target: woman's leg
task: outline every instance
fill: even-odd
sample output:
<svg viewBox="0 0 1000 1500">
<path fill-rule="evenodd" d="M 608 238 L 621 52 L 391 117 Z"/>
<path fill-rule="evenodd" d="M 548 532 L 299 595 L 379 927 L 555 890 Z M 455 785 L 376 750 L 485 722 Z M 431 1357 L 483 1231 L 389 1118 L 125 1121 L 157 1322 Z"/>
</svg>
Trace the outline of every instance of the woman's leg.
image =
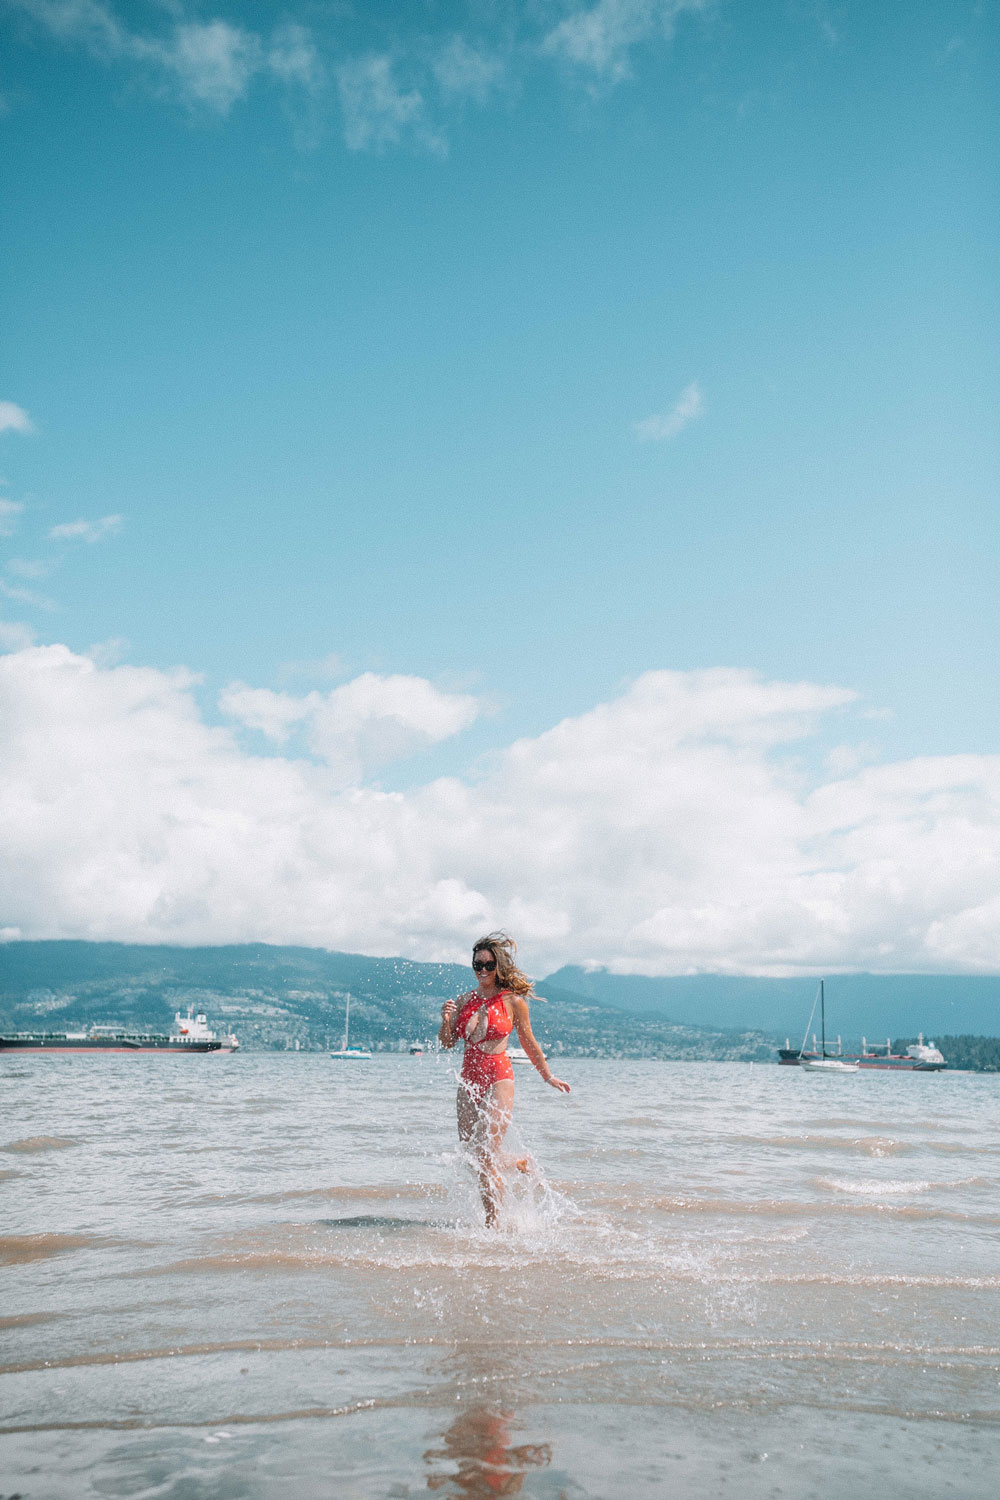
<svg viewBox="0 0 1000 1500">
<path fill-rule="evenodd" d="M 476 1157 L 480 1192 L 486 1215 L 487 1227 L 495 1227 L 503 1193 L 502 1165 L 504 1161 L 503 1140 L 511 1118 L 514 1095 L 514 1080 L 500 1079 L 482 1094 L 460 1086 L 458 1097 L 458 1124 L 460 1140 L 471 1147 Z"/>
</svg>

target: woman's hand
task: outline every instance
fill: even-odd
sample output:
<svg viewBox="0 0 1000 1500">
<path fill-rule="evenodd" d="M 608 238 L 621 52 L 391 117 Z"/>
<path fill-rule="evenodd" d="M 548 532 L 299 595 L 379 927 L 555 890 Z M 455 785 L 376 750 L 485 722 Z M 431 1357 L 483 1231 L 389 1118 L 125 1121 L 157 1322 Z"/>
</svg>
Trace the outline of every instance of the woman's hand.
<svg viewBox="0 0 1000 1500">
<path fill-rule="evenodd" d="M 446 1000 L 441 1008 L 442 1022 L 439 1032 L 439 1042 L 447 1049 L 454 1048 L 456 1041 L 454 1030 L 454 1024 L 457 1008 L 455 1000 Z"/>
<path fill-rule="evenodd" d="M 550 1074 L 544 1081 L 561 1092 L 567 1094 L 571 1092 L 571 1088 L 568 1083 Z"/>
</svg>

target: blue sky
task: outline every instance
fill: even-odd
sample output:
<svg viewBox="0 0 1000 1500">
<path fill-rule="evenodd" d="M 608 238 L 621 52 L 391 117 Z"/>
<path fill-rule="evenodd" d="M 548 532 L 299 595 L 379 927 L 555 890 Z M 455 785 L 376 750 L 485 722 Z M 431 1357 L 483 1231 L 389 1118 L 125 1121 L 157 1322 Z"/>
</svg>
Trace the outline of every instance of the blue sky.
<svg viewBox="0 0 1000 1500">
<path fill-rule="evenodd" d="M 0 446 L 7 523 L 4 617 L 10 646 L 47 641 L 141 668 L 187 667 L 205 723 L 224 722 L 217 696 L 230 684 L 303 695 L 369 674 L 427 679 L 442 692 L 488 700 L 474 721 L 379 776 L 403 789 L 591 710 L 644 672 L 731 669 L 854 691 L 794 754 L 821 757 L 847 737 L 867 761 L 994 752 L 998 730 L 997 641 L 996 5 L 923 0 L 901 6 L 720 0 L 537 0 L 531 4 L 117 4 L 96 0 L 1 0 L 4 184 L 3 387 L 9 418 Z"/>
</svg>

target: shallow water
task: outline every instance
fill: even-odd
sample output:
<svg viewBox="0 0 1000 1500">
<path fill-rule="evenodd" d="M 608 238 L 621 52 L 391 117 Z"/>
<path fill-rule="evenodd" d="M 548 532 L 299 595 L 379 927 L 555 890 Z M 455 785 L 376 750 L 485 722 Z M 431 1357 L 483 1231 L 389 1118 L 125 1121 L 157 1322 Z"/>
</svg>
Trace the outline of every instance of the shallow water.
<svg viewBox="0 0 1000 1500">
<path fill-rule="evenodd" d="M 536 1159 L 536 1174 L 512 1183 L 502 1232 L 488 1233 L 455 1141 L 452 1060 L 428 1055 L 336 1064 L 321 1056 L 0 1058 L 0 1492 L 38 1500 L 122 1496 L 271 1500 L 294 1486 L 297 1499 L 418 1495 L 564 1497 L 858 1496 L 993 1496 L 1000 1450 L 1000 1079 L 988 1075 L 824 1076 L 737 1064 L 564 1061 L 574 1092 L 565 1099 L 519 1068 L 515 1140 Z"/>
</svg>

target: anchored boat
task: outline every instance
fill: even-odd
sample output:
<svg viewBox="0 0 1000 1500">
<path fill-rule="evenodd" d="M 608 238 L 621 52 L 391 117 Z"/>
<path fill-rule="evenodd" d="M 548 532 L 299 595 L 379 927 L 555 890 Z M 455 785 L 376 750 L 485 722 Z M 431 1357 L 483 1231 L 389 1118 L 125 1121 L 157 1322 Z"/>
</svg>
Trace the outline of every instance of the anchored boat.
<svg viewBox="0 0 1000 1500">
<path fill-rule="evenodd" d="M 798 1049 L 792 1048 L 787 1037 L 784 1048 L 778 1049 L 779 1063 L 783 1065 L 799 1066 L 811 1071 L 842 1072 L 874 1069 L 907 1072 L 937 1072 L 946 1069 L 948 1065 L 943 1055 L 931 1040 L 925 1043 L 923 1033 L 919 1033 L 917 1043 L 908 1045 L 905 1053 L 893 1053 L 890 1039 L 883 1043 L 871 1043 L 863 1036 L 860 1052 L 843 1052 L 840 1035 L 837 1039 L 837 1052 L 827 1052 L 825 1033 L 825 985 L 821 979 L 817 997 L 821 1010 L 821 1041 L 818 1048 L 815 1032 L 812 1037 L 812 1048 L 808 1049 L 806 1045 L 816 1006 L 815 1000 L 802 1046 Z"/>
<path fill-rule="evenodd" d="M 799 1066 L 807 1070 L 828 1073 L 855 1073 L 860 1069 L 857 1060 L 849 1060 L 841 1056 L 831 1056 L 827 1054 L 825 1036 L 825 983 L 821 978 L 818 997 L 821 1013 L 821 1049 L 819 1055 L 803 1053 L 801 1048 L 798 1060 Z M 815 1012 L 816 1001 L 814 1000 L 813 1008 L 806 1029 L 806 1037 Z"/>
<path fill-rule="evenodd" d="M 94 1025 L 85 1031 L 56 1033 L 52 1032 L 16 1033 L 0 1036 L 0 1051 L 63 1053 L 153 1052 L 158 1053 L 233 1053 L 239 1049 L 239 1041 L 233 1033 L 220 1037 L 208 1027 L 206 1014 L 189 1011 L 185 1017 L 179 1011 L 175 1014 L 173 1030 L 168 1034 L 133 1033 L 111 1025 Z"/>
<path fill-rule="evenodd" d="M 330 1059 L 356 1061 L 372 1059 L 372 1054 L 370 1050 L 359 1048 L 350 1048 L 349 1042 L 350 993 L 346 996 L 345 1019 L 345 1028 L 342 1046 L 337 1050 L 331 1050 L 329 1054 Z"/>
</svg>

